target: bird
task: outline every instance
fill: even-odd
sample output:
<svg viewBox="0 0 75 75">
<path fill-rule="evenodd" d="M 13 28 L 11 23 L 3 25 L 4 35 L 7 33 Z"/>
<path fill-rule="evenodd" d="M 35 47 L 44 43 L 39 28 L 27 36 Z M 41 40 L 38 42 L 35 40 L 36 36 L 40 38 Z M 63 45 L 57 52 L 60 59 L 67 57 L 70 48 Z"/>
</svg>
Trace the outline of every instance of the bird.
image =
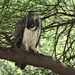
<svg viewBox="0 0 75 75">
<path fill-rule="evenodd" d="M 38 18 L 38 15 L 36 11 L 29 11 L 27 15 L 22 18 L 22 19 L 17 22 L 15 26 L 14 37 L 14 41 L 16 41 L 16 45 L 20 50 L 22 48 L 24 50 L 28 53 L 29 52 L 32 50 L 36 55 L 38 52 L 36 49 L 36 48 L 38 44 L 40 39 L 42 26 L 42 22 L 41 18 Z M 23 64 L 20 64 L 20 68 L 23 69 L 25 69 L 23 68 L 27 65 Z M 16 65 L 18 65 L 17 62 Z"/>
</svg>

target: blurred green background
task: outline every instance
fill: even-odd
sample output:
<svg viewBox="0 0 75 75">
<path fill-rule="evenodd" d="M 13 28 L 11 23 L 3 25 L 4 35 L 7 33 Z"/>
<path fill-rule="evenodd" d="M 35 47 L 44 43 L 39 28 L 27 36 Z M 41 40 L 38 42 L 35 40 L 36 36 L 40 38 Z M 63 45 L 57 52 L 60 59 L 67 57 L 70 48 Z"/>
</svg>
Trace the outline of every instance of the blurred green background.
<svg viewBox="0 0 75 75">
<path fill-rule="evenodd" d="M 38 51 L 43 54 L 48 56 L 52 56 L 56 58 L 58 60 L 62 62 L 66 63 L 66 64 L 74 67 L 75 65 L 75 0 L 0 0 L 0 46 L 3 47 L 11 47 L 11 46 L 13 42 L 13 34 L 15 25 L 23 16 L 27 15 L 27 12 L 31 10 L 36 11 L 38 11 L 37 12 L 39 16 L 42 20 L 42 32 L 39 44 L 37 48 Z M 23 70 L 21 70 L 15 66 L 14 62 L 6 61 L 8 60 L 1 59 L 0 62 L 0 75 L 58 75 L 50 70 L 39 67 L 35 67 L 30 65 L 26 66 L 27 67 Z"/>
</svg>

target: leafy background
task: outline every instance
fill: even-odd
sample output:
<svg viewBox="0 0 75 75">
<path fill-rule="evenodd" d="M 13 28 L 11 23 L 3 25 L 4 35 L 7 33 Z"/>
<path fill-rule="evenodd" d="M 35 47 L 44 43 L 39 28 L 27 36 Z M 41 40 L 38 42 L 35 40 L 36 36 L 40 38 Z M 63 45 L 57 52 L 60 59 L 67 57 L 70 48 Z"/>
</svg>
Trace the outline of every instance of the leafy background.
<svg viewBox="0 0 75 75">
<path fill-rule="evenodd" d="M 54 57 L 58 60 L 67 64 L 67 65 L 74 66 L 75 66 L 75 0 L 0 0 L 0 46 L 5 47 L 11 47 L 11 46 L 13 42 L 13 34 L 15 25 L 22 17 L 26 15 L 28 11 L 32 10 L 37 11 L 37 12 L 39 16 L 42 20 L 42 31 L 41 38 L 39 44 L 37 48 L 38 51 L 43 54 L 48 56 L 50 55 Z M 54 73 L 50 70 L 38 67 L 31 66 L 29 65 L 23 70 L 21 70 L 15 66 L 13 62 L 11 62 L 1 59 L 0 62 L 0 75 L 56 75 L 58 74 Z"/>
</svg>

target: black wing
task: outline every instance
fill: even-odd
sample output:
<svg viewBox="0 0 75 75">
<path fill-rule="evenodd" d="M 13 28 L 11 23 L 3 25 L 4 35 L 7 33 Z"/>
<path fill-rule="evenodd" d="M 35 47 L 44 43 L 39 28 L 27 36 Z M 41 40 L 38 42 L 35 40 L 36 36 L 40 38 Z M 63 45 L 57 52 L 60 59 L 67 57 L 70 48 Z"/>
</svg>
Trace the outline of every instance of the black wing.
<svg viewBox="0 0 75 75">
<path fill-rule="evenodd" d="M 42 20 L 40 19 L 38 19 L 39 23 L 37 30 L 37 34 L 38 32 L 37 37 L 37 39 L 36 48 L 38 44 L 40 39 L 42 26 Z"/>
<path fill-rule="evenodd" d="M 26 16 L 24 17 L 20 20 L 18 22 L 15 26 L 14 37 L 14 41 L 16 41 L 16 44 L 19 49 L 22 43 L 23 35 L 23 34 L 25 27 L 27 23 L 27 16 Z"/>
</svg>

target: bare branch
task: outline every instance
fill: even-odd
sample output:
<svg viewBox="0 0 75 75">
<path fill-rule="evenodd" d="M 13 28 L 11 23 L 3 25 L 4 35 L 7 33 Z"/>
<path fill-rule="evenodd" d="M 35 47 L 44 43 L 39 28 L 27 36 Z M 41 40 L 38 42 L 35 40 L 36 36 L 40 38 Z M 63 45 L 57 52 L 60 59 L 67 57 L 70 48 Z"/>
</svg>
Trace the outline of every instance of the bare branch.
<svg viewBox="0 0 75 75">
<path fill-rule="evenodd" d="M 0 31 L 0 34 L 4 35 L 6 40 L 7 41 L 12 45 L 13 44 L 9 36 L 8 36 L 6 32 L 4 32 Z"/>
<path fill-rule="evenodd" d="M 47 16 L 45 16 L 42 18 L 41 19 L 43 20 L 48 18 L 57 14 L 57 12 L 54 13 Z"/>
<path fill-rule="evenodd" d="M 60 14 L 67 16 L 74 17 L 75 17 L 75 14 L 70 14 L 62 12 L 57 13 Z"/>
<path fill-rule="evenodd" d="M 65 24 L 68 24 L 66 25 L 75 23 L 75 19 L 71 19 L 71 20 L 66 21 L 68 22 L 64 22 L 58 23 L 60 22 L 51 23 L 51 24 L 44 27 L 43 30 L 45 30 L 51 28 L 63 26 L 65 26 Z"/>
<path fill-rule="evenodd" d="M 68 41 L 70 34 L 71 30 L 73 26 L 73 23 L 68 31 L 67 36 L 67 37 L 64 48 L 63 55 L 63 62 L 64 62 L 66 54 L 65 54 L 67 43 L 68 45 Z"/>
</svg>

